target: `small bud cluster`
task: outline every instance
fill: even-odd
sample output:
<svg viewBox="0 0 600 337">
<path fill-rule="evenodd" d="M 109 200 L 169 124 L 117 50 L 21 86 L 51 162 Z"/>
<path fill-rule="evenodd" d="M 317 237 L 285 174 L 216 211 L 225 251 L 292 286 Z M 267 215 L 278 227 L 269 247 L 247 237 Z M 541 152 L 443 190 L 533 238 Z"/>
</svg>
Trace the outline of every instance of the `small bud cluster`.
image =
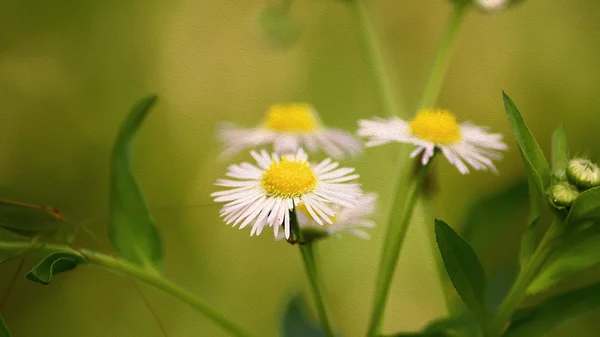
<svg viewBox="0 0 600 337">
<path fill-rule="evenodd" d="M 600 169 L 596 164 L 587 159 L 580 158 L 576 158 L 569 161 L 565 171 L 557 171 L 553 172 L 553 176 L 558 182 L 551 187 L 550 193 L 554 204 L 560 207 L 570 207 L 580 194 L 580 193 L 590 188 L 600 186 Z"/>
</svg>

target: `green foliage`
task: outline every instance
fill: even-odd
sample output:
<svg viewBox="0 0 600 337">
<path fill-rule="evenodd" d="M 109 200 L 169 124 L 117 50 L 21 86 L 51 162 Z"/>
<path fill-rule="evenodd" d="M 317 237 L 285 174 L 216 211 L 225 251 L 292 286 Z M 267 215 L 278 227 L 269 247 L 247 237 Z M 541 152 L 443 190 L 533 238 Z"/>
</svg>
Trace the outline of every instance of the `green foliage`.
<svg viewBox="0 0 600 337">
<path fill-rule="evenodd" d="M 481 337 L 482 333 L 479 324 L 473 315 L 465 311 L 457 314 L 454 316 L 434 321 L 431 323 L 420 332 L 408 333 L 398 333 L 386 336 L 384 337 Z"/>
<path fill-rule="evenodd" d="M 532 174 L 528 174 L 528 192 L 530 208 L 527 224 L 521 242 L 519 258 L 520 267 L 523 268 L 535 250 L 539 222 L 541 214 L 541 202 L 542 198 L 533 178 L 532 179 Z"/>
<path fill-rule="evenodd" d="M 540 271 L 528 289 L 529 294 L 541 293 L 574 273 L 597 264 L 600 262 L 600 226 L 594 226 L 581 231 L 574 233 L 560 244 L 550 255 Z"/>
<path fill-rule="evenodd" d="M 308 314 L 308 311 L 305 304 L 300 295 L 295 295 L 288 302 L 284 313 L 281 328 L 281 337 L 325 337 L 325 334 Z"/>
<path fill-rule="evenodd" d="M 600 220 L 600 187 L 595 187 L 582 192 L 572 205 L 567 218 L 567 226 L 574 226 L 584 222 Z"/>
<path fill-rule="evenodd" d="M 121 126 L 118 136 L 113 149 L 111 164 L 110 213 L 109 232 L 111 241 L 115 249 L 120 253 L 122 257 L 134 263 L 150 269 L 158 270 L 162 264 L 163 256 L 162 240 L 150 214 L 144 198 L 138 186 L 130 167 L 130 154 L 133 140 L 138 129 L 156 100 L 156 96 L 150 96 L 139 101 L 134 107 Z"/>
<path fill-rule="evenodd" d="M 45 285 L 49 284 L 53 276 L 59 273 L 65 272 L 75 268 L 77 265 L 86 263 L 86 260 L 80 256 L 68 253 L 53 253 L 46 257 L 25 275 L 26 278 L 34 282 L 40 283 Z"/>
<path fill-rule="evenodd" d="M 447 272 L 455 288 L 466 305 L 473 311 L 480 321 L 485 324 L 487 314 L 485 301 L 486 279 L 484 271 L 475 253 L 469 244 L 454 231 L 449 225 L 442 221 L 436 219 L 435 224 L 435 232 L 439 249 Z"/>
<path fill-rule="evenodd" d="M 503 335 L 503 337 L 536 337 L 544 335 L 565 322 L 600 307 L 600 282 L 586 287 L 558 295 L 542 302 L 530 308 L 517 313 L 506 332 Z"/>
<path fill-rule="evenodd" d="M 6 326 L 4 321 L 1 316 L 0 319 L 0 337 L 10 337 L 10 334 L 7 327 Z"/>
<path fill-rule="evenodd" d="M 566 169 L 568 161 L 568 150 L 565 130 L 564 126 L 560 126 L 553 134 L 552 139 L 552 167 L 553 175 L 556 175 L 557 173 L 562 174 Z"/>
<path fill-rule="evenodd" d="M 55 210 L 48 207 L 18 202 L 2 199 L 0 202 L 0 227 L 21 236 L 29 238 L 52 238 L 58 241 L 63 241 L 67 239 L 73 231 L 73 227 L 69 226 L 61 215 Z"/>
<path fill-rule="evenodd" d="M 518 146 L 521 150 L 528 174 L 530 174 L 537 187 L 542 194 L 545 194 L 550 182 L 550 169 L 547 161 L 542 151 L 528 127 L 518 109 L 510 97 L 503 92 L 503 97 L 505 110 L 509 120 L 509 123 L 516 138 Z"/>
</svg>

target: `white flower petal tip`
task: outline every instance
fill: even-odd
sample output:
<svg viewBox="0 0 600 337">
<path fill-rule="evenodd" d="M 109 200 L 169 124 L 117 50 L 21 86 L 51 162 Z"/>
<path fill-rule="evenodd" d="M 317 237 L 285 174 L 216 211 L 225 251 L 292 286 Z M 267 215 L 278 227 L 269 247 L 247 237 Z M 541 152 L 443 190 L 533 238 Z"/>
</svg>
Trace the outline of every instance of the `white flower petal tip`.
<svg viewBox="0 0 600 337">
<path fill-rule="evenodd" d="M 362 153 L 362 141 L 355 137 L 351 133 L 335 129 L 326 128 L 322 123 L 314 107 L 305 103 L 272 105 L 267 112 L 265 119 L 259 126 L 252 128 L 240 128 L 230 124 L 222 124 L 218 130 L 218 140 L 224 143 L 224 150 L 220 156 L 221 159 L 226 159 L 243 150 L 268 145 L 272 145 L 275 153 L 279 155 L 294 154 L 301 148 L 305 148 L 312 153 L 321 150 L 330 157 L 338 159 L 348 155 L 356 155 Z"/>
<path fill-rule="evenodd" d="M 272 227 L 275 235 L 283 235 L 287 238 L 291 237 L 290 212 L 296 205 L 304 205 L 312 217 L 319 223 L 333 223 L 332 217 L 338 215 L 332 207 L 352 206 L 364 196 L 358 184 L 349 182 L 358 178 L 353 168 L 338 168 L 338 164 L 328 158 L 315 165 L 309 164 L 306 153 L 301 149 L 295 153 L 282 156 L 261 151 L 251 151 L 256 165 L 245 163 L 230 166 L 226 175 L 232 179 L 218 179 L 215 185 L 225 187 L 225 190 L 216 191 L 211 194 L 215 202 L 225 202 L 219 214 L 226 224 L 243 228 L 252 224 L 251 236 L 260 234 L 265 226 Z M 280 226 L 284 226 L 281 233 Z"/>
<path fill-rule="evenodd" d="M 417 114 L 415 118 L 408 122 L 395 118 L 387 120 L 379 118 L 372 120 L 363 120 L 359 121 L 358 135 L 368 138 L 365 146 L 375 146 L 393 142 L 407 143 L 415 145 L 416 149 L 410 154 L 411 159 L 421 155 L 421 161 L 423 165 L 427 164 L 435 152 L 435 149 L 439 149 L 449 162 L 457 168 L 462 175 L 470 172 L 469 167 L 475 170 L 489 170 L 495 173 L 498 172 L 492 161 L 502 157 L 499 151 L 507 150 L 507 146 L 503 141 L 503 136 L 499 134 L 488 133 L 486 127 L 476 126 L 468 122 L 458 124 L 454 115 L 447 110 L 433 109 L 424 109 Z"/>
<path fill-rule="evenodd" d="M 336 216 L 330 217 L 331 223 L 320 223 L 311 212 L 311 210 L 302 203 L 296 209 L 299 226 L 304 230 L 311 230 L 323 233 L 322 237 L 332 236 L 339 237 L 345 232 L 362 239 L 370 239 L 369 234 L 364 230 L 375 227 L 375 223 L 369 218 L 373 217 L 376 210 L 377 194 L 373 193 L 367 193 L 358 197 L 350 207 L 345 207 L 338 205 L 331 206 Z M 283 240 L 284 236 L 280 235 L 276 237 L 279 240 Z"/>
</svg>

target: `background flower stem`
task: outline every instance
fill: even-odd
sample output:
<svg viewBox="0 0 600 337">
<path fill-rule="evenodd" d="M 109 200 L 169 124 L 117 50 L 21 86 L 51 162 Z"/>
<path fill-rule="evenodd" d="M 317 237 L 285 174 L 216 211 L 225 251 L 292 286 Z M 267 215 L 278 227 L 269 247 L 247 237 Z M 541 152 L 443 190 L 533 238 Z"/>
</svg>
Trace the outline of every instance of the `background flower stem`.
<svg viewBox="0 0 600 337">
<path fill-rule="evenodd" d="M 352 0 L 350 5 L 352 14 L 359 30 L 360 37 L 366 53 L 366 58 L 373 75 L 385 113 L 389 116 L 398 116 L 400 111 L 406 110 L 395 94 L 395 90 L 386 70 L 383 54 L 377 40 L 377 36 L 369 15 L 366 8 L 363 0 Z"/>
<path fill-rule="evenodd" d="M 136 279 L 151 285 L 186 303 L 201 313 L 234 336 L 243 337 L 250 337 L 252 335 L 213 308 L 196 297 L 192 294 L 173 283 L 154 271 L 146 269 L 123 260 L 102 253 L 84 249 L 74 249 L 65 245 L 41 244 L 37 243 L 33 248 L 38 251 L 50 253 L 62 252 L 81 256 L 93 264 L 121 274 L 129 275 Z M 32 243 L 8 242 L 0 242 L 0 251 L 16 251 L 31 248 Z"/>
<path fill-rule="evenodd" d="M 316 263 L 313 244 L 312 242 L 305 242 L 302 231 L 300 230 L 295 210 L 290 211 L 290 224 L 293 232 L 296 236 L 297 241 L 303 260 L 307 277 L 308 277 L 314 299 L 322 328 L 328 337 L 334 337 L 335 335 L 331 327 L 326 310 L 322 292 L 321 284 L 318 276 Z"/>
<path fill-rule="evenodd" d="M 376 286 L 371 320 L 367 336 L 372 337 L 377 336 L 382 322 L 390 286 L 400 253 L 416 203 L 420 194 L 422 184 L 431 160 L 427 165 L 421 165 L 416 177 L 411 180 L 411 184 L 406 195 L 395 193 L 391 210 L 393 214 L 389 217 L 387 229 L 385 236 L 382 256 L 376 281 Z M 396 214 L 400 218 L 395 218 Z M 402 210 L 401 214 L 398 210 Z"/>
<path fill-rule="evenodd" d="M 455 2 L 453 10 L 437 48 L 433 63 L 424 89 L 421 96 L 417 110 L 425 108 L 432 108 L 436 104 L 443 81 L 457 38 L 460 26 L 466 13 L 470 5 L 467 3 Z"/>
</svg>

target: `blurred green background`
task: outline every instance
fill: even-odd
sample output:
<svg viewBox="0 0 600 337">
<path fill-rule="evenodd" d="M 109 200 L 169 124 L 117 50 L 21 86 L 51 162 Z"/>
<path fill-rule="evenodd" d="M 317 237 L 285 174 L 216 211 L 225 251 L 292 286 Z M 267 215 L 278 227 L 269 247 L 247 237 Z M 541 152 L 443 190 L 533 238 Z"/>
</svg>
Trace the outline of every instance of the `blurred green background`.
<svg viewBox="0 0 600 337">
<path fill-rule="evenodd" d="M 215 138 L 215 126 L 225 120 L 248 126 L 258 123 L 267 107 L 274 102 L 308 101 L 318 109 L 327 124 L 354 132 L 357 119 L 384 114 L 348 2 L 339 0 L 293 1 L 292 16 L 301 31 L 297 42 L 288 48 L 273 45 L 262 31 L 259 18 L 269 1 L 70 1 L 0 0 L 0 7 L 0 197 L 57 207 L 72 221 L 90 220 L 89 226 L 103 239 L 100 245 L 84 238 L 83 243 L 102 250 L 107 245 L 106 228 L 109 153 L 120 122 L 136 100 L 150 93 L 158 93 L 160 100 L 137 139 L 134 158 L 135 170 L 166 243 L 166 275 L 237 320 L 258 336 L 278 336 L 279 315 L 289 295 L 299 289 L 309 294 L 298 251 L 267 234 L 250 239 L 248 230 L 231 229 L 218 219 L 219 206 L 211 203 L 212 182 L 223 174 L 228 163 L 215 159 L 221 149 Z M 549 150 L 550 133 L 559 125 L 565 123 L 572 152 L 600 160 L 598 136 L 600 94 L 600 3 L 587 0 L 530 0 L 515 8 L 491 16 L 474 10 L 466 17 L 438 104 L 455 112 L 461 120 L 490 126 L 492 131 L 505 133 L 510 149 L 498 166 L 500 175 L 478 172 L 465 176 L 441 159 L 435 211 L 418 212 L 398 269 L 385 322 L 385 332 L 417 329 L 445 312 L 431 259 L 431 251 L 425 235 L 435 216 L 459 227 L 468 208 L 474 201 L 513 185 L 524 177 L 523 167 L 503 111 L 500 90 L 506 90 L 516 102 L 545 151 Z M 164 336 L 131 280 L 90 266 L 59 276 L 47 288 L 20 278 L 2 314 L 16 337 L 43 336 Z M 447 0 L 389 0 L 368 2 L 402 106 L 403 117 L 409 117 L 421 91 L 435 45 L 451 8 Z M 318 246 L 332 321 L 344 336 L 362 336 L 366 327 L 384 227 L 379 226 L 368 242 L 352 237 L 328 240 Z M 482 224 L 472 239 L 489 275 L 510 280 L 511 264 L 516 258 L 523 217 L 509 223 Z M 170 336 L 225 336 L 220 329 L 185 305 L 145 285 L 141 286 Z M 379 224 L 385 220 L 397 158 L 396 145 L 367 150 L 364 156 L 343 163 L 357 167 L 365 190 L 381 193 Z M 598 312 L 557 329 L 553 336 L 598 336 Z M 17 261 L 0 266 L 0 294 L 4 294 L 17 265 Z M 600 279 L 600 270 L 584 272 L 570 284 L 561 284 L 556 291 Z M 31 266 L 36 260 L 29 257 L 25 266 Z"/>
</svg>

